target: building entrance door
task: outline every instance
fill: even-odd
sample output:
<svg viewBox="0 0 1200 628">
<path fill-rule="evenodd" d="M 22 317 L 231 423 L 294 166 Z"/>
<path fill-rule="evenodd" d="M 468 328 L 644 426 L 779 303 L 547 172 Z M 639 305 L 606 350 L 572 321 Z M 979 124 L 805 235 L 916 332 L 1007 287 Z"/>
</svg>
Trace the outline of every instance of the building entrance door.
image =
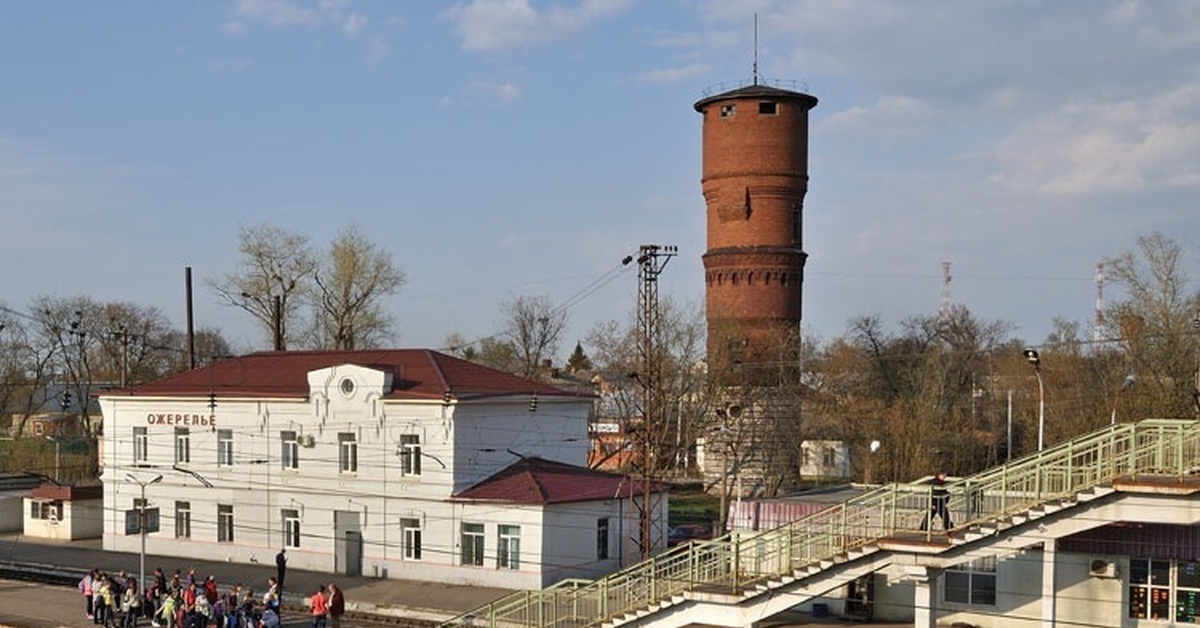
<svg viewBox="0 0 1200 628">
<path fill-rule="evenodd" d="M 353 577 L 360 576 L 362 572 L 363 544 L 360 519 L 362 513 L 355 511 L 335 511 L 334 515 L 335 561 L 334 571 L 340 574 Z"/>
</svg>

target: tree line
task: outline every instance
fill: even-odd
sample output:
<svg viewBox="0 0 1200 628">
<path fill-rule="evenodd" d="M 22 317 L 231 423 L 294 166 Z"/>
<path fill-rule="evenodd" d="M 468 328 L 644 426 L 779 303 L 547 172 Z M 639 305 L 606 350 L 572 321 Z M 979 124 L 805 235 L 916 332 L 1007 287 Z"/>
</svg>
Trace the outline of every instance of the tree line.
<svg viewBox="0 0 1200 628">
<path fill-rule="evenodd" d="M 912 317 L 892 326 L 875 314 L 849 320 L 845 333 L 830 340 L 798 335 L 780 339 L 777 355 L 756 355 L 748 361 L 710 361 L 702 307 L 665 298 L 660 302 L 658 337 L 648 344 L 639 334 L 632 303 L 630 320 L 598 323 L 561 359 L 569 312 L 544 296 L 523 295 L 497 305 L 503 319 L 495 335 L 473 341 L 451 332 L 444 343 L 450 353 L 530 378 L 554 379 L 573 372 L 581 384 L 602 386 L 598 415 L 652 417 L 640 438 L 652 445 L 653 472 L 696 472 L 695 444 L 703 441 L 726 457 L 721 476 L 705 478 L 715 484 L 753 464 L 762 474 L 761 494 L 777 493 L 797 472 L 796 449 L 801 439 L 843 441 L 852 449 L 850 476 L 878 481 L 904 481 L 937 471 L 963 475 L 1033 451 L 1038 437 L 1038 374 L 1044 381 L 1044 442 L 1051 444 L 1117 421 L 1156 417 L 1200 417 L 1200 295 L 1187 277 L 1183 246 L 1157 232 L 1137 238 L 1135 248 L 1105 260 L 1108 277 L 1124 296 L 1105 306 L 1103 325 L 1097 330 L 1056 318 L 1053 333 L 1036 345 L 1041 368 L 1037 374 L 1022 354 L 1027 342 L 1013 337 L 1010 323 L 984 319 L 960 305 L 941 315 Z M 237 267 L 205 284 L 222 303 L 250 314 L 273 345 L 283 348 L 365 349 L 394 343 L 393 320 L 383 301 L 404 287 L 406 276 L 387 250 L 370 241 L 356 225 L 343 230 L 322 251 L 305 236 L 266 224 L 241 228 Z M 86 296 L 39 296 L 21 310 L 0 305 L 0 404 L 20 435 L 28 415 L 55 410 L 55 400 L 38 397 L 54 382 L 81 400 L 97 390 L 152 380 L 190 368 L 188 340 L 157 308 L 124 302 L 101 302 Z M 234 353 L 219 329 L 203 328 L 194 335 L 200 365 Z M 646 394 L 638 375 L 651 362 L 657 389 Z M 772 421 L 748 420 L 754 409 L 768 407 Z M 90 430 L 92 418 L 81 404 L 83 425 Z"/>
</svg>

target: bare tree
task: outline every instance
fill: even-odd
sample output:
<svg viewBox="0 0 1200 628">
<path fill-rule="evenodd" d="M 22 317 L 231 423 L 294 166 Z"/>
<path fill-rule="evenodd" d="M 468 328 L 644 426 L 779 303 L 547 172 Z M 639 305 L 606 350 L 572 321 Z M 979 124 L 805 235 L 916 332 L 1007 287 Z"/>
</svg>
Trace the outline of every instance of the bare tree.
<svg viewBox="0 0 1200 628">
<path fill-rule="evenodd" d="M 319 264 L 307 236 L 286 231 L 279 227 L 267 224 L 243 227 L 239 233 L 239 250 L 242 255 L 242 264 L 239 269 L 206 283 L 223 302 L 250 313 L 264 328 L 278 349 L 285 349 L 292 339 L 288 330 L 299 317 L 299 312 Z"/>
<path fill-rule="evenodd" d="M 0 408 L 4 408 L 16 422 L 11 432 L 14 436 L 22 434 L 25 422 L 29 415 L 39 409 L 43 402 L 38 396 L 45 388 L 52 373 L 51 362 L 55 355 L 54 348 L 39 342 L 36 333 L 37 319 L 6 308 L 0 311 L 0 388 Z"/>
<path fill-rule="evenodd" d="M 310 298 L 314 306 L 314 335 L 319 346 L 348 350 L 376 346 L 391 335 L 391 319 L 385 311 L 381 302 L 383 298 L 395 294 L 406 281 L 405 273 L 394 264 L 389 253 L 368 240 L 357 226 L 352 226 L 339 234 L 332 244 L 329 256 L 315 275 Z"/>
<path fill-rule="evenodd" d="M 517 373 L 527 378 L 537 378 L 542 374 L 544 361 L 552 359 L 568 321 L 566 310 L 554 307 L 547 296 L 519 296 L 503 303 L 501 309 L 505 316 L 503 331 L 503 337 L 512 350 L 517 360 Z"/>
<path fill-rule="evenodd" d="M 585 343 L 589 346 L 594 369 L 603 381 L 601 396 L 603 418 L 620 421 L 628 432 L 644 429 L 637 439 L 648 450 L 639 453 L 649 458 L 644 466 L 648 472 L 655 473 L 671 468 L 681 473 L 688 471 L 694 463 L 689 454 L 698 439 L 706 432 L 707 403 L 703 357 L 705 338 L 703 310 L 690 306 L 680 306 L 670 299 L 659 301 L 659 342 L 653 343 L 658 352 L 651 357 L 659 374 L 660 392 L 647 396 L 639 373 L 644 368 L 642 352 L 644 346 L 635 321 L 623 325 L 613 320 L 597 324 L 588 332 Z M 643 406 L 648 397 L 661 400 L 660 405 L 647 413 Z M 652 417 L 649 425 L 641 425 L 644 416 Z"/>
<path fill-rule="evenodd" d="M 1137 251 L 1127 251 L 1106 261 L 1105 265 L 1114 284 L 1124 289 L 1126 298 L 1116 302 L 1108 309 L 1107 320 L 1115 322 L 1121 330 L 1121 346 L 1127 356 L 1130 372 L 1136 376 L 1137 385 L 1131 392 L 1131 402 L 1145 416 L 1172 417 L 1194 417 L 1200 414 L 1200 325 L 1200 293 L 1189 288 L 1182 246 L 1159 232 L 1137 238 Z M 1115 390 L 1121 383 L 1113 380 L 1108 387 Z"/>
</svg>

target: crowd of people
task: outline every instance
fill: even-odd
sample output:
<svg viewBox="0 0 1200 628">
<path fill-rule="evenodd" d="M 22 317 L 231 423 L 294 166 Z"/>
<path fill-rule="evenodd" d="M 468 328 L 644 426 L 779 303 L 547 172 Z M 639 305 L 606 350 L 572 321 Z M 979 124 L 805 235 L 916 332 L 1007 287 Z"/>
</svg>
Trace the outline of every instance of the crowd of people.
<svg viewBox="0 0 1200 628">
<path fill-rule="evenodd" d="M 185 575 L 176 570 L 169 578 L 161 568 L 156 568 L 153 577 L 143 589 L 136 578 L 123 572 L 110 574 L 94 569 L 80 581 L 78 587 L 86 601 L 86 614 L 95 624 L 110 628 L 138 628 L 140 621 L 149 620 L 155 628 L 275 628 L 280 625 L 280 608 L 282 593 L 280 577 L 269 577 L 265 592 L 260 596 L 251 588 L 238 583 L 221 592 L 213 575 L 201 581 L 190 567 Z M 341 617 L 345 610 L 344 594 L 336 584 L 322 585 L 309 599 L 313 628 L 340 628 Z"/>
</svg>

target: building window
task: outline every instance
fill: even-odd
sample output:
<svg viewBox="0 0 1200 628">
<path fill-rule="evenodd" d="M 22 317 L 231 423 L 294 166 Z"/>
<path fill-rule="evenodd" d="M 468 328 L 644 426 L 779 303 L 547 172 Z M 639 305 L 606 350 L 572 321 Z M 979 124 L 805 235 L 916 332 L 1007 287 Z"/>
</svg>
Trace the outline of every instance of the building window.
<svg viewBox="0 0 1200 628">
<path fill-rule="evenodd" d="M 283 535 L 284 543 L 285 547 L 300 548 L 300 518 L 299 511 L 294 509 L 282 509 Z"/>
<path fill-rule="evenodd" d="M 948 568 L 945 573 L 945 601 L 950 602 L 976 605 L 995 606 L 996 594 L 995 557 L 984 557 Z"/>
<path fill-rule="evenodd" d="M 233 505 L 227 505 L 219 504 L 217 516 L 218 542 L 223 543 L 232 543 L 234 540 L 234 522 Z"/>
<path fill-rule="evenodd" d="M 1200 562 L 1190 561 L 1179 561 L 1177 565 L 1176 592 L 1176 622 L 1197 624 L 1200 615 Z"/>
<path fill-rule="evenodd" d="M 520 526 L 510 525 L 498 525 L 498 540 L 496 562 L 497 568 L 514 570 L 519 569 L 520 557 Z"/>
<path fill-rule="evenodd" d="M 31 501 L 30 518 L 37 520 L 58 521 L 62 519 L 63 503 L 61 500 L 44 500 L 40 499 Z"/>
<path fill-rule="evenodd" d="M 281 461 L 282 469 L 289 470 L 296 470 L 299 466 L 299 445 L 296 431 L 280 431 L 281 451 Z"/>
<path fill-rule="evenodd" d="M 597 559 L 607 559 L 609 556 L 609 519 L 606 517 L 597 519 Z"/>
<path fill-rule="evenodd" d="M 400 443 L 401 475 L 406 476 L 419 476 L 421 473 L 421 448 L 419 435 L 411 434 L 405 434 L 400 436 Z"/>
<path fill-rule="evenodd" d="M 339 466 L 341 473 L 357 473 L 358 468 L 357 461 L 357 456 L 358 450 L 355 433 L 338 433 L 339 449 Z"/>
<path fill-rule="evenodd" d="M 837 450 L 833 447 L 825 447 L 823 450 L 822 465 L 823 463 L 823 471 L 828 472 L 835 470 L 837 467 Z"/>
<path fill-rule="evenodd" d="M 229 429 L 218 429 L 217 454 L 217 462 L 218 466 L 233 466 L 233 453 L 234 449 L 233 430 Z"/>
<path fill-rule="evenodd" d="M 728 118 L 733 117 L 736 113 L 736 104 L 729 104 L 727 105 L 722 105 L 720 108 L 720 118 Z"/>
<path fill-rule="evenodd" d="M 191 515 L 190 502 L 186 501 L 175 501 L 175 538 L 191 539 Z"/>
<path fill-rule="evenodd" d="M 421 560 L 421 546 L 422 534 L 420 520 L 416 518 L 401 518 L 400 523 L 403 532 L 404 554 L 404 558 L 410 560 Z"/>
<path fill-rule="evenodd" d="M 148 436 L 146 427 L 133 427 L 133 458 L 135 464 L 145 464 L 148 460 Z"/>
<path fill-rule="evenodd" d="M 461 530 L 461 559 L 462 565 L 473 566 L 483 566 L 484 542 L 484 524 L 468 523 L 463 523 Z"/>
<path fill-rule="evenodd" d="M 1130 558 L 1129 617 L 1133 618 L 1196 624 L 1200 615 L 1200 562 L 1146 558 Z"/>
<path fill-rule="evenodd" d="M 175 439 L 175 462 L 178 464 L 186 464 L 190 463 L 190 428 L 184 427 L 175 427 L 174 431 Z"/>
<path fill-rule="evenodd" d="M 773 102 L 759 102 L 759 115 L 777 115 L 778 111 L 777 103 Z"/>
</svg>

